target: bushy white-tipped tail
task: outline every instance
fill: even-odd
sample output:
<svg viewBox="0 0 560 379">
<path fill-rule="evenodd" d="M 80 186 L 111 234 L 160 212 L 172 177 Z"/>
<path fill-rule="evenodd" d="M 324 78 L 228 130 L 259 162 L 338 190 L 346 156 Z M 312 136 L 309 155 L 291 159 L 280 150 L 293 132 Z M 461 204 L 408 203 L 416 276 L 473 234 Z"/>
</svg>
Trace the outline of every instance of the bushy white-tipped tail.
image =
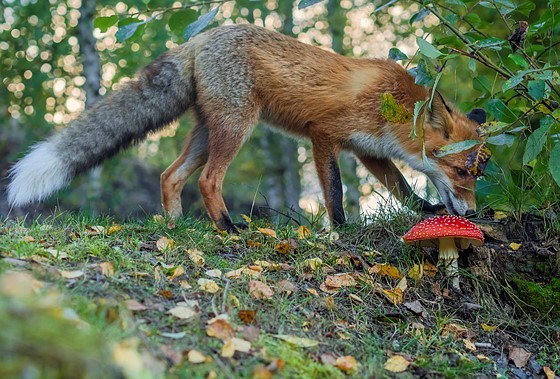
<svg viewBox="0 0 560 379">
<path fill-rule="evenodd" d="M 46 141 L 33 146 L 30 152 L 15 165 L 10 171 L 11 181 L 7 189 L 8 200 L 11 205 L 16 206 L 21 206 L 29 203 L 33 201 L 40 201 L 56 191 L 66 186 L 72 178 L 68 165 L 57 154 L 55 145 L 50 141 Z"/>
</svg>

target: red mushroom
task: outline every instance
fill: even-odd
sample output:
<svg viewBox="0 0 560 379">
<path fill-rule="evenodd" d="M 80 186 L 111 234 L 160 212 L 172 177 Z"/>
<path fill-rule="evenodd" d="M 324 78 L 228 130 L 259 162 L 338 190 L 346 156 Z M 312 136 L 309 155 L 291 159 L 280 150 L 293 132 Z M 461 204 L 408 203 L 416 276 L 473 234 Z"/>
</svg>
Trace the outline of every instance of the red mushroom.
<svg viewBox="0 0 560 379">
<path fill-rule="evenodd" d="M 475 224 L 463 217 L 457 216 L 438 216 L 424 220 L 413 227 L 403 236 L 403 240 L 408 244 L 417 244 L 421 246 L 427 246 L 439 248 L 438 264 L 446 266 L 448 275 L 453 278 L 453 287 L 459 290 L 458 265 L 458 248 L 462 249 L 467 249 L 470 245 L 477 246 L 482 245 L 484 238 L 482 232 Z"/>
</svg>

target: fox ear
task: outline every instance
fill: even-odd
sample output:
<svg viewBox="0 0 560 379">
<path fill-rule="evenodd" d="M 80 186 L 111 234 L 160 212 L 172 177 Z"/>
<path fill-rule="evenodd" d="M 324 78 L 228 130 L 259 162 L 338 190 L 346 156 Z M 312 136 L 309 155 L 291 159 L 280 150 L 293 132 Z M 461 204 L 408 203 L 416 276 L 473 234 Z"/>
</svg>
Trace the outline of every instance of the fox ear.
<svg viewBox="0 0 560 379">
<path fill-rule="evenodd" d="M 427 116 L 427 120 L 429 124 L 432 128 L 441 130 L 447 140 L 452 131 L 453 125 L 451 116 L 452 110 L 445 102 L 443 98 L 437 90 L 434 94 L 431 106 L 431 109 L 428 110 Z"/>
<path fill-rule="evenodd" d="M 467 114 L 467 118 L 478 123 L 478 124 L 482 124 L 486 122 L 487 116 L 487 115 L 484 109 L 478 108 L 474 108 L 471 112 Z"/>
</svg>

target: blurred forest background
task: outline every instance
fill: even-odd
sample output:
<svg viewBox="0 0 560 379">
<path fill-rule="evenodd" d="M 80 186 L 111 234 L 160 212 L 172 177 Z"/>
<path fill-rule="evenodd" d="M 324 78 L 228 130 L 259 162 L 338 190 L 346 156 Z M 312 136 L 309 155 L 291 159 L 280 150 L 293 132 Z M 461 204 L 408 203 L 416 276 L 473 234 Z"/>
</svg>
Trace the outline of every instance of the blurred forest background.
<svg viewBox="0 0 560 379">
<path fill-rule="evenodd" d="M 465 1 L 327 0 L 318 2 L 282 0 L 193 1 L 151 0 L 104 1 L 84 0 L 1 0 L 0 19 L 0 182 L 5 188 L 9 167 L 33 144 L 66 125 L 84 109 L 163 52 L 184 41 L 183 32 L 186 26 L 218 7 L 210 26 L 238 23 L 252 23 L 293 36 L 302 41 L 354 57 L 393 57 L 412 70 L 419 83 L 429 87 L 436 85 L 441 93 L 465 112 L 476 106 L 485 108 L 490 117 L 484 136 L 493 156 L 477 189 L 479 208 L 493 212 L 504 212 L 519 217 L 527 211 L 556 215 L 560 201 L 560 122 L 558 83 L 560 17 L 556 17 L 560 4 L 559 0 L 519 1 L 515 0 Z M 148 140 L 73 181 L 69 188 L 40 204 L 10 211 L 10 216 L 49 214 L 53 209 L 80 210 L 92 214 L 110 214 L 120 218 L 137 217 L 160 212 L 159 175 L 179 154 L 192 123 L 188 115 L 152 137 Z M 272 216 L 321 214 L 321 196 L 307 142 L 288 139 L 264 126 L 258 128 L 235 160 L 223 184 L 227 205 L 241 213 L 266 213 Z M 353 219 L 386 203 L 384 189 L 349 154 L 341 157 L 347 214 Z M 196 214 L 204 212 L 195 177 L 191 178 L 183 193 L 184 206 Z M 409 171 L 407 177 L 419 193 L 435 201 L 434 192 L 424 179 Z M 520 21 L 528 21 L 526 30 L 521 28 L 517 46 L 511 42 Z M 10 210 L 3 192 L 0 201 L 0 215 L 5 218 Z M 418 46 L 418 39 L 424 39 L 432 44 Z"/>
</svg>

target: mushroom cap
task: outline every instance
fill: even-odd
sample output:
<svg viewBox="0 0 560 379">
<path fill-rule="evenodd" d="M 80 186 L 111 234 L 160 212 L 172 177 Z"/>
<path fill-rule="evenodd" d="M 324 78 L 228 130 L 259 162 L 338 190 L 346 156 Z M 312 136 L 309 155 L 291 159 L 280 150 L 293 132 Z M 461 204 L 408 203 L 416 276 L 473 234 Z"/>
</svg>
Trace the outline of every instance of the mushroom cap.
<svg viewBox="0 0 560 379">
<path fill-rule="evenodd" d="M 420 222 L 413 227 L 403 236 L 403 240 L 408 244 L 412 244 L 420 241 L 420 243 L 442 238 L 455 238 L 462 239 L 460 245 L 464 248 L 468 247 L 469 243 L 475 246 L 481 246 L 484 240 L 482 231 L 472 222 L 465 218 L 460 216 L 449 216 L 436 216 Z"/>
</svg>

